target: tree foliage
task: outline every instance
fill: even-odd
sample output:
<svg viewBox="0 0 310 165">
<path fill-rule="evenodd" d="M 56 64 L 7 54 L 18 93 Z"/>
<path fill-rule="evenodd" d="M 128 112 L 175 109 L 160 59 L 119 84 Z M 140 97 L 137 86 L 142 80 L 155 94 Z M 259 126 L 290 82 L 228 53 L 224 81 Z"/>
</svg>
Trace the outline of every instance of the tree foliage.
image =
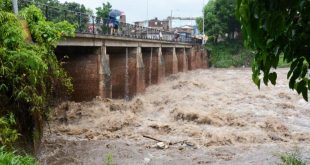
<svg viewBox="0 0 310 165">
<path fill-rule="evenodd" d="M 40 9 L 39 9 L 32 5 L 20 11 L 19 18 L 10 12 L 7 12 L 5 8 L 0 8 L 0 101 L 0 116 L 12 113 L 17 118 L 16 123 L 30 131 L 32 126 L 31 121 L 23 122 L 21 120 L 26 118 L 26 116 L 30 116 L 34 113 L 38 113 L 43 116 L 46 113 L 48 102 L 53 96 L 52 94 L 58 84 L 62 84 L 68 91 L 72 91 L 73 87 L 70 79 L 61 67 L 52 50 L 56 47 L 58 41 L 64 36 L 72 36 L 75 30 L 73 25 L 66 22 L 53 23 L 46 20 Z M 33 42 L 27 41 L 25 37 L 27 27 L 29 28 Z M 21 22 L 27 22 L 28 27 L 22 26 Z M 24 21 L 18 20 L 20 18 L 26 19 Z M 30 125 L 20 125 L 23 123 L 26 123 Z"/>
<path fill-rule="evenodd" d="M 105 5 L 105 3 L 102 4 L 102 7 L 100 7 L 96 8 L 96 15 L 97 15 L 96 19 L 96 23 L 98 24 L 102 24 L 101 29 L 97 29 L 100 30 L 104 33 L 107 33 L 108 31 L 108 27 L 106 26 L 108 22 L 109 14 L 112 9 L 112 7 L 110 3 L 108 1 Z"/>
<path fill-rule="evenodd" d="M 234 39 L 234 33 L 236 32 L 240 32 L 240 25 L 235 16 L 235 14 L 236 0 L 210 0 L 207 5 L 203 7 L 204 21 L 205 24 L 204 29 L 206 33 L 206 34 L 209 38 L 209 40 L 212 40 L 216 44 L 218 40 L 221 36 L 221 38 L 225 38 L 226 33 L 228 39 Z M 203 19 L 201 17 L 196 20 L 200 31 L 203 31 L 203 25 L 202 27 Z"/>
<path fill-rule="evenodd" d="M 105 20 L 109 18 L 109 12 L 111 11 L 112 7 L 112 6 L 108 1 L 105 5 L 105 3 L 102 4 L 102 7 L 97 7 L 96 9 L 97 21 L 96 19 L 97 23 L 102 22 L 99 20 Z"/>
<path fill-rule="evenodd" d="M 81 4 L 74 2 L 69 2 L 61 3 L 57 0 L 35 0 L 37 1 L 29 2 L 25 2 L 21 1 L 20 6 L 22 8 L 26 7 L 32 4 L 34 4 L 39 8 L 40 8 L 42 12 L 47 19 L 48 21 L 59 22 L 65 20 L 72 24 L 73 24 L 78 28 L 80 32 L 86 31 L 88 26 L 87 26 L 91 21 L 90 15 L 93 15 L 93 11 L 92 10 L 87 8 L 82 4 Z"/>
<path fill-rule="evenodd" d="M 253 0 L 238 0 L 237 7 L 237 14 L 239 19 L 242 24 L 242 30 L 246 45 L 251 48 L 257 50 L 254 62 L 252 68 L 253 74 L 252 79 L 259 88 L 262 80 L 266 86 L 270 82 L 276 85 L 277 74 L 274 70 L 278 66 L 280 55 L 283 55 L 285 61 L 290 63 L 290 69 L 287 75 L 289 82 L 289 87 L 302 95 L 304 99 L 308 101 L 308 90 L 310 90 L 310 83 L 308 71 L 310 60 L 310 9 L 310 1 L 306 0 L 286 0 L 282 1 L 278 0 L 271 1 Z"/>
</svg>

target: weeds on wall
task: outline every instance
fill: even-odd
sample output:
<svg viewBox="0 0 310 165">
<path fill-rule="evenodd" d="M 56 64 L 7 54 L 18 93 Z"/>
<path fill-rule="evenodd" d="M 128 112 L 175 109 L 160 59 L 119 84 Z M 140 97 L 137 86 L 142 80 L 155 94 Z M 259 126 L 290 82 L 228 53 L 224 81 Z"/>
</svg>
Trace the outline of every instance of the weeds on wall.
<svg viewBox="0 0 310 165">
<path fill-rule="evenodd" d="M 103 161 L 103 165 L 117 165 L 117 163 L 115 163 L 114 159 L 113 161 L 113 155 L 110 153 L 106 155 L 104 160 Z"/>
</svg>

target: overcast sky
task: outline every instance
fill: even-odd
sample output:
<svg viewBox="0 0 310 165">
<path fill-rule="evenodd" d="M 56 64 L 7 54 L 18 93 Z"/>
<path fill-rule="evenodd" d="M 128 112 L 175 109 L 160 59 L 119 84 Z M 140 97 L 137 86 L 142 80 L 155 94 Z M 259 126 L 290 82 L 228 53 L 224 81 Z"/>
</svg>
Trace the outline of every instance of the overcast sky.
<svg viewBox="0 0 310 165">
<path fill-rule="evenodd" d="M 196 17 L 202 15 L 202 9 L 203 3 L 207 3 L 208 0 L 109 0 L 111 4 L 113 9 L 117 9 L 125 12 L 127 18 L 127 22 L 131 23 L 135 21 L 140 21 L 145 20 L 148 18 L 151 19 L 155 17 L 162 19 L 166 18 L 171 15 L 171 10 L 173 16 L 190 17 Z M 66 1 L 71 2 L 75 2 L 83 4 L 87 7 L 93 9 L 95 12 L 95 8 L 102 5 L 102 3 L 106 3 L 108 0 L 60 0 L 61 3 Z M 147 12 L 149 14 L 147 18 Z M 147 5 L 148 7 L 148 12 L 147 11 Z"/>
</svg>

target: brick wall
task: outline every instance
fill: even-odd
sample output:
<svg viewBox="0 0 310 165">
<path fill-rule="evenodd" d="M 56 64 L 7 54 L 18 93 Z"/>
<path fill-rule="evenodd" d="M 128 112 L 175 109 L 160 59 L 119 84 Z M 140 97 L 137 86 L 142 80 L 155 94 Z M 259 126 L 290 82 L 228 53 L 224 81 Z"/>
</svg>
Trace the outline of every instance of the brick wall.
<svg viewBox="0 0 310 165">
<path fill-rule="evenodd" d="M 65 60 L 63 67 L 73 79 L 74 91 L 72 94 L 71 100 L 78 101 L 88 101 L 99 95 L 99 81 L 98 67 L 99 57 L 98 53 L 99 47 L 56 47 L 55 53 L 60 61 L 61 60 L 64 59 L 64 56 L 68 56 L 70 58 Z"/>
</svg>

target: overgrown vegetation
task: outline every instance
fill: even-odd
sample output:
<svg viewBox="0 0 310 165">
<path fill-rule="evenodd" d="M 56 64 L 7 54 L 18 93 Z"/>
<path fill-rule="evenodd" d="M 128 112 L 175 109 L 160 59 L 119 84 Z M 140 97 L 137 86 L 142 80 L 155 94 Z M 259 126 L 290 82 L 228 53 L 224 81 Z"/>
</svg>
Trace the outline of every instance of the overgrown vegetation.
<svg viewBox="0 0 310 165">
<path fill-rule="evenodd" d="M 221 39 L 227 39 L 232 40 L 236 39 L 236 34 L 240 33 L 240 24 L 236 18 L 235 15 L 236 0 L 209 0 L 207 4 L 203 9 L 204 13 L 204 25 L 205 23 L 204 30 L 205 32 L 208 37 L 208 41 L 214 43 L 214 44 L 218 43 Z M 199 17 L 196 21 L 198 25 L 200 32 L 202 32 L 203 28 L 202 24 L 203 22 L 203 18 Z"/>
<path fill-rule="evenodd" d="M 286 153 L 281 155 L 280 154 L 280 158 L 281 162 L 277 164 L 280 165 L 306 165 L 306 161 L 305 163 L 296 153 Z"/>
<path fill-rule="evenodd" d="M 209 51 L 211 55 L 210 54 L 211 66 L 214 67 L 219 68 L 238 67 L 248 67 L 251 65 L 254 55 L 254 53 L 248 50 L 247 50 L 243 47 L 241 42 L 237 40 L 233 40 L 235 41 L 228 41 L 220 42 L 216 44 L 213 44 L 209 42 L 206 45 L 207 50 Z"/>
<path fill-rule="evenodd" d="M 16 123 L 14 116 L 11 112 L 9 115 L 2 117 L 0 117 L 0 144 L 1 144 L 11 149 L 13 148 L 13 143 L 17 140 L 19 135 L 17 131 L 17 130 L 14 129 L 14 126 Z"/>
<path fill-rule="evenodd" d="M 52 23 L 47 21 L 40 9 L 32 5 L 22 10 L 19 17 L 11 13 L 11 5 L 10 0 L 0 0 L 0 91 L 0 138 L 0 144 L 11 148 L 13 142 L 17 140 L 19 134 L 25 139 L 30 139 L 34 137 L 33 135 L 38 133 L 39 130 L 37 122 L 44 118 L 48 112 L 48 108 L 49 102 L 54 95 L 54 91 L 60 88 L 70 92 L 73 90 L 71 80 L 61 66 L 52 50 L 56 47 L 58 41 L 64 36 L 73 36 L 75 31 L 75 27 L 67 22 Z M 28 29 L 31 37 L 26 36 Z"/>
<path fill-rule="evenodd" d="M 3 146 L 2 148 L 1 146 L 0 151 L 0 165 L 39 165 L 32 157 L 28 156 L 24 156 L 16 155 L 15 153 L 6 151 Z"/>
<path fill-rule="evenodd" d="M 236 0 L 210 0 L 207 4 L 203 9 L 204 13 L 204 29 L 205 33 L 208 37 L 208 40 L 205 46 L 206 46 L 211 58 L 211 66 L 216 67 L 222 68 L 235 67 L 239 67 L 243 66 L 248 67 L 252 63 L 253 57 L 253 52 L 245 49 L 242 42 L 240 35 L 240 24 L 237 20 L 235 16 Z M 204 31 L 203 30 L 203 18 L 199 17 L 196 21 L 198 25 L 200 32 Z"/>
<path fill-rule="evenodd" d="M 253 71 L 252 78 L 255 84 L 260 88 L 261 80 L 266 86 L 270 82 L 276 85 L 277 73 L 272 70 L 278 68 L 280 56 L 283 55 L 283 59 L 290 64 L 290 69 L 287 75 L 289 82 L 289 88 L 296 90 L 298 94 L 302 94 L 303 98 L 308 102 L 308 90 L 310 90 L 310 80 L 308 72 L 310 61 L 310 49 L 309 45 L 310 37 L 310 28 L 309 24 L 310 12 L 310 1 L 306 0 L 290 1 L 292 0 L 275 1 L 243 0 L 237 0 L 237 10 L 238 18 L 241 22 L 244 39 L 247 46 L 257 51 L 253 65 L 252 70 Z"/>
<path fill-rule="evenodd" d="M 34 4 L 43 11 L 43 13 L 47 18 L 49 21 L 58 22 L 64 20 L 68 21 L 69 23 L 73 24 L 78 28 L 80 32 L 84 32 L 88 30 L 88 23 L 92 21 L 90 16 L 88 16 L 93 14 L 92 10 L 87 8 L 82 4 L 81 4 L 74 2 L 70 2 L 60 3 L 59 0 L 36 0 L 34 1 L 19 1 L 19 5 L 21 9 L 28 6 L 33 3 Z M 48 3 L 48 6 L 44 5 Z"/>
</svg>

